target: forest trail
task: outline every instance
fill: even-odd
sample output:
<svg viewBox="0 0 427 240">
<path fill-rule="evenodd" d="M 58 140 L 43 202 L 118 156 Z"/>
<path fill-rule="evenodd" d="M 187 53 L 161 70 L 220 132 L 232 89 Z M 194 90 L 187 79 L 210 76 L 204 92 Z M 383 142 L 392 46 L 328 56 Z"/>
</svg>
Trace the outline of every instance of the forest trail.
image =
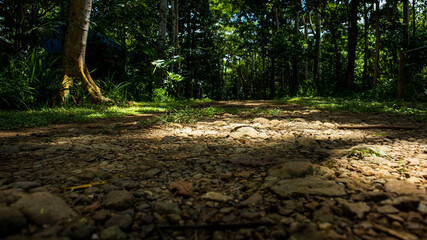
<svg viewBox="0 0 427 240">
<path fill-rule="evenodd" d="M 282 105 L 267 101 L 229 101 L 204 103 L 200 107 L 214 106 L 240 108 L 257 108 L 266 111 L 264 116 L 255 116 L 249 111 L 243 111 L 239 114 L 223 114 L 194 123 L 143 126 L 142 121 L 152 116 L 145 115 L 11 131 L 0 133 L 0 238 L 16 239 L 52 237 L 56 239 L 304 239 L 427 239 L 427 125 L 397 115 L 318 111 L 298 105 Z"/>
</svg>

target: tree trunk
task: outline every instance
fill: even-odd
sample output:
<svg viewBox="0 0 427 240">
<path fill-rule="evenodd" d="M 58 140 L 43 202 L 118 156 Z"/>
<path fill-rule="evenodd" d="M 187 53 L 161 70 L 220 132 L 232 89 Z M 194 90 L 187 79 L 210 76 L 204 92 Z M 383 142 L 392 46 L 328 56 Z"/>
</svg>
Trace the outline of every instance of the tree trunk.
<svg viewBox="0 0 427 240">
<path fill-rule="evenodd" d="M 314 77 L 313 84 L 315 88 L 316 88 L 321 79 L 321 14 L 319 9 L 317 9 L 315 23 L 316 30 L 315 33 L 315 39 L 316 41 L 315 46 L 316 52 L 315 56 L 314 69 Z"/>
<path fill-rule="evenodd" d="M 304 37 L 306 42 L 308 43 L 308 28 L 307 23 L 305 19 L 305 15 L 303 13 L 302 18 L 304 26 Z M 308 60 L 306 57 L 305 64 L 304 72 L 305 74 L 305 80 L 307 83 L 308 79 Z"/>
<path fill-rule="evenodd" d="M 409 0 L 403 0 L 403 45 L 403 49 L 407 49 L 409 45 L 409 5 Z"/>
<path fill-rule="evenodd" d="M 299 66 L 299 60 L 297 52 L 294 51 L 293 54 L 292 59 L 292 80 L 290 88 L 290 91 L 292 95 L 296 95 L 298 91 L 299 76 L 298 72 L 299 74 L 298 64 Z M 299 25 L 299 12 L 297 11 L 295 15 L 294 36 L 294 45 L 297 46 L 298 46 Z"/>
<path fill-rule="evenodd" d="M 376 1 L 375 4 L 375 34 L 376 38 L 375 47 L 375 55 L 374 66 L 373 81 L 372 85 L 374 89 L 375 88 L 377 84 L 378 73 L 379 63 L 379 48 L 380 42 L 379 23 L 379 1 Z"/>
<path fill-rule="evenodd" d="M 416 25 L 416 9 L 415 4 L 416 0 L 412 0 L 412 38 L 415 39 Z"/>
<path fill-rule="evenodd" d="M 369 29 L 368 20 L 368 10 L 366 0 L 363 3 L 364 12 L 363 16 L 364 22 L 364 54 L 363 61 L 364 59 L 363 72 L 363 77 L 362 75 L 363 83 L 364 87 L 368 87 L 369 85 L 367 74 L 368 72 L 368 56 L 369 52 L 368 41 L 368 27 Z"/>
<path fill-rule="evenodd" d="M 354 76 L 355 60 L 356 56 L 357 36 L 358 35 L 357 20 L 358 8 L 359 0 L 351 0 L 350 6 L 349 23 L 350 26 L 348 32 L 348 53 L 347 74 L 347 87 L 351 87 L 353 84 L 354 80 Z"/>
<path fill-rule="evenodd" d="M 159 43 L 159 49 L 163 49 L 166 42 L 167 21 L 168 8 L 167 4 L 167 0 L 160 0 L 160 7 L 159 28 L 159 40 L 158 45 Z"/>
<path fill-rule="evenodd" d="M 93 102 L 111 102 L 110 99 L 103 97 L 99 88 L 92 79 L 85 63 L 85 55 L 89 25 L 89 21 L 92 3 L 92 0 L 74 0 L 69 2 L 68 15 L 68 24 L 64 39 L 64 46 L 62 60 L 64 75 L 62 82 L 63 88 L 60 93 L 61 101 L 64 102 L 70 98 L 70 87 L 75 83 L 81 83 L 83 88 L 87 91 Z"/>
</svg>

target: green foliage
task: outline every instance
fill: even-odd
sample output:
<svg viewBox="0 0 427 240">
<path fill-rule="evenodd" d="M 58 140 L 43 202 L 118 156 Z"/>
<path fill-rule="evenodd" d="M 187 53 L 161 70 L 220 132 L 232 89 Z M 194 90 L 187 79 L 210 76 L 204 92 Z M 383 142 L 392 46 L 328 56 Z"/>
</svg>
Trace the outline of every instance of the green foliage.
<svg viewBox="0 0 427 240">
<path fill-rule="evenodd" d="M 133 97 L 130 94 L 129 87 L 131 83 L 129 82 L 122 82 L 117 84 L 113 82 L 115 73 L 111 74 L 113 75 L 108 75 L 105 80 L 100 82 L 101 84 L 101 89 L 106 92 L 105 96 L 115 101 L 116 102 L 123 102 Z"/>
<path fill-rule="evenodd" d="M 2 72 L 0 72 L 0 107 L 7 109 L 15 109 L 30 108 L 51 105 L 53 96 L 58 93 L 61 88 L 61 70 L 57 67 L 58 58 L 50 57 L 43 52 L 38 52 L 34 49 L 32 52 L 26 55 L 17 55 L 9 59 L 9 65 L 4 68 Z"/>
<path fill-rule="evenodd" d="M 364 147 L 356 147 L 351 149 L 347 154 L 348 157 L 354 156 L 360 159 L 362 159 L 365 157 L 375 156 L 380 157 L 384 157 L 388 155 L 384 152 L 376 149 L 372 147 L 366 146 Z"/>
<path fill-rule="evenodd" d="M 408 116 L 418 121 L 427 122 L 427 103 L 415 103 L 400 101 L 380 101 L 364 100 L 356 98 L 340 98 L 310 97 L 312 98 L 304 97 L 300 97 L 298 98 L 285 98 L 279 101 L 282 102 L 300 104 L 313 107 L 313 108 L 318 109 L 332 111 L 339 111 L 344 110 L 353 112 L 376 113 L 388 113 Z"/>
</svg>

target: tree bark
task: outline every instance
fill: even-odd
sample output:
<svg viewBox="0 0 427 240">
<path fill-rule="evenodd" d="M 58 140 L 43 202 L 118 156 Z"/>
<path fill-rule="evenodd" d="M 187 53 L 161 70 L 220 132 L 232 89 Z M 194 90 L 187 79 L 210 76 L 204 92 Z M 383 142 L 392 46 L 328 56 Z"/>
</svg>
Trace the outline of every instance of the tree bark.
<svg viewBox="0 0 427 240">
<path fill-rule="evenodd" d="M 379 1 L 377 0 L 375 3 L 375 35 L 376 39 L 375 46 L 375 55 L 374 66 L 373 81 L 372 85 L 374 89 L 375 88 L 377 84 L 378 73 L 379 63 L 379 48 L 380 42 L 379 23 Z"/>
<path fill-rule="evenodd" d="M 358 8 L 359 0 L 351 0 L 350 6 L 349 23 L 350 26 L 348 32 L 348 53 L 347 74 L 347 87 L 351 87 L 353 85 L 354 79 L 355 58 L 356 58 L 357 37 L 358 33 L 357 22 Z"/>
<path fill-rule="evenodd" d="M 366 0 L 363 2 L 364 14 L 363 12 L 364 26 L 364 54 L 363 61 L 364 59 L 363 72 L 363 76 L 362 76 L 364 87 L 368 87 L 369 85 L 367 74 L 368 74 L 368 56 L 369 52 L 368 41 L 368 30 L 369 26 L 368 19 L 368 11 L 367 4 Z"/>
<path fill-rule="evenodd" d="M 299 60 L 298 55 L 294 50 L 293 54 L 292 59 L 293 57 L 292 64 L 292 80 L 290 88 L 290 91 L 292 95 L 296 95 L 298 91 L 299 75 L 299 68 L 298 70 Z M 299 11 L 296 11 L 295 17 L 294 34 L 294 45 L 297 46 L 298 46 L 299 25 Z"/>
<path fill-rule="evenodd" d="M 166 42 L 167 22 L 168 7 L 167 6 L 167 0 L 160 0 L 160 9 L 159 28 L 159 47 L 160 49 L 164 48 L 164 46 Z"/>
<path fill-rule="evenodd" d="M 316 52 L 315 56 L 314 69 L 314 77 L 313 84 L 316 89 L 318 87 L 317 86 L 321 79 L 321 16 L 320 9 L 317 9 L 315 23 L 316 30 L 315 33 L 315 39 L 316 41 L 315 46 Z"/>
<path fill-rule="evenodd" d="M 69 2 L 68 15 L 68 24 L 64 39 L 64 46 L 62 60 L 64 75 L 62 82 L 63 87 L 60 93 L 60 97 L 62 103 L 69 99 L 70 95 L 70 87 L 76 83 L 81 83 L 82 86 L 88 93 L 93 102 L 111 102 L 110 99 L 103 97 L 99 87 L 95 83 L 91 77 L 88 69 L 85 63 L 85 55 L 89 25 L 90 14 L 91 12 L 92 0 L 74 0 Z"/>
<path fill-rule="evenodd" d="M 409 43 L 409 0 L 403 0 L 403 45 L 403 49 L 408 49 Z"/>
<path fill-rule="evenodd" d="M 305 15 L 303 14 L 302 13 L 302 18 L 304 26 L 304 37 L 306 42 L 308 43 L 308 28 L 307 23 L 305 19 Z M 306 57 L 305 64 L 304 72 L 305 74 L 305 81 L 308 81 L 308 60 Z"/>
</svg>

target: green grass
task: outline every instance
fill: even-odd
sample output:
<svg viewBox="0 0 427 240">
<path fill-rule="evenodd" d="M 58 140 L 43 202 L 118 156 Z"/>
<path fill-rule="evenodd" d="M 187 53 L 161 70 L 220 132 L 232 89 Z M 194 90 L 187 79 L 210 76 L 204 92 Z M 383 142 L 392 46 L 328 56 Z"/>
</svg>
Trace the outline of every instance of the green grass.
<svg viewBox="0 0 427 240">
<path fill-rule="evenodd" d="M 370 101 L 365 101 L 357 99 L 336 98 L 314 97 L 299 97 L 297 98 L 283 99 L 278 102 L 283 103 L 287 103 L 303 105 L 322 110 L 335 111 L 345 111 L 367 113 L 387 113 L 408 116 L 417 121 L 427 122 L 427 103 L 419 103 L 399 101 L 386 102 Z"/>
<path fill-rule="evenodd" d="M 80 107 L 72 106 L 53 108 L 44 108 L 36 110 L 20 111 L 0 111 L 0 131 L 23 128 L 45 126 L 53 124 L 79 122 L 83 122 L 97 119 L 135 115 L 147 113 L 161 113 L 150 120 L 141 121 L 140 124 L 145 126 L 157 123 L 193 123 L 203 119 L 210 118 L 226 113 L 236 115 L 256 117 L 275 116 L 280 116 L 281 112 L 280 108 L 263 108 L 259 107 L 255 108 L 213 107 L 200 107 L 200 102 L 206 102 L 209 100 L 189 100 L 164 103 L 139 103 L 135 105 L 113 106 L 96 106 Z M 355 112 L 378 113 L 389 113 L 409 116 L 416 120 L 420 121 L 427 122 L 426 104 L 420 104 L 404 102 L 381 102 L 365 101 L 337 98 L 294 98 L 281 100 L 277 103 L 296 104 L 308 106 L 316 109 L 334 111 L 339 110 L 343 110 Z"/>
</svg>

